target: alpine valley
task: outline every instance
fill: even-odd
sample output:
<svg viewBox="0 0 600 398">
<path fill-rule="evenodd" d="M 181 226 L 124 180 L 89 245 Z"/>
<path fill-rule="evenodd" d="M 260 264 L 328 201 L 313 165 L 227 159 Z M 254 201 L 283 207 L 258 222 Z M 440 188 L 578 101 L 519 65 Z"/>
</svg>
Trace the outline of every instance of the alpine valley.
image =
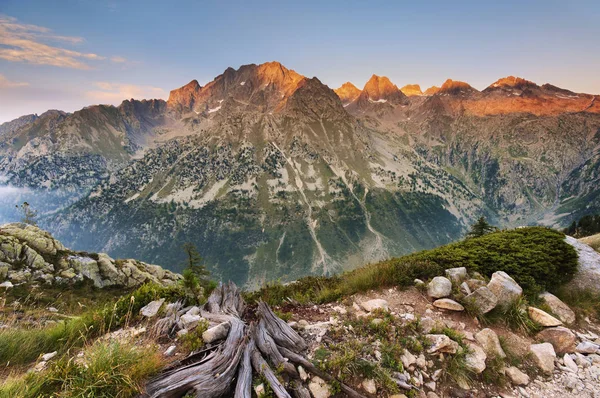
<svg viewBox="0 0 600 398">
<path fill-rule="evenodd" d="M 291 281 L 306 275 L 333 274 L 371 262 L 445 244 L 461 238 L 472 221 L 482 215 L 500 227 L 540 224 L 558 227 L 600 209 L 600 98 L 514 77 L 502 78 L 480 92 L 466 83 L 450 80 L 424 91 L 416 84 L 399 88 L 387 78 L 373 75 L 362 90 L 349 83 L 333 91 L 315 77 L 308 78 L 275 62 L 230 68 L 203 87 L 195 80 L 171 92 L 168 100 L 125 100 L 119 106 L 93 105 L 71 114 L 54 110 L 38 115 L 28 115 L 0 125 L 0 182 L 16 192 L 34 193 L 39 200 L 31 204 L 41 212 L 40 224 L 68 247 L 141 260 L 178 271 L 183 258 L 182 245 L 189 240 L 198 247 L 214 276 L 253 288 L 269 280 Z M 8 208 L 6 196 L 0 203 Z"/>
</svg>

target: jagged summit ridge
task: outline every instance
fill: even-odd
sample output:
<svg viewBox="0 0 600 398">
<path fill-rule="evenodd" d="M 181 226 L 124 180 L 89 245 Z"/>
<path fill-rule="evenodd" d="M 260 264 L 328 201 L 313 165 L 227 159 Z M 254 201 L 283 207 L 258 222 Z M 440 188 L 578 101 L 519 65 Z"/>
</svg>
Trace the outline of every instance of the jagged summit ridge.
<svg viewBox="0 0 600 398">
<path fill-rule="evenodd" d="M 352 102 L 357 99 L 361 92 L 355 85 L 350 82 L 343 83 L 343 85 L 333 91 L 338 95 L 344 105 L 346 105 Z"/>
</svg>

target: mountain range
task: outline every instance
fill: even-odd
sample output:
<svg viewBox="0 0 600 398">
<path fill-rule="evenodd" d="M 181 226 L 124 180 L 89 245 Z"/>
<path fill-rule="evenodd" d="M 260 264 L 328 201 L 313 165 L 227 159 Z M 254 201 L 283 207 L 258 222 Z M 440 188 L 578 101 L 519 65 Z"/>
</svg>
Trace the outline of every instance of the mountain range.
<svg viewBox="0 0 600 398">
<path fill-rule="evenodd" d="M 118 106 L 94 105 L 72 113 L 51 110 L 38 116 L 28 115 L 0 125 L 0 174 L 5 183 L 38 193 L 61 192 L 59 205 L 43 214 L 39 222 L 67 245 L 76 249 L 108 253 L 114 257 L 132 257 L 180 271 L 183 242 L 195 243 L 214 275 L 252 288 L 270 280 L 290 281 L 305 275 L 332 274 L 381 259 L 437 246 L 461 238 L 472 221 L 483 214 L 500 228 L 534 224 L 564 226 L 583 215 L 600 210 L 600 98 L 510 76 L 499 80 L 480 92 L 465 82 L 448 80 L 423 92 L 418 84 L 399 88 L 386 77 L 373 75 L 361 90 L 349 82 L 334 91 L 315 77 L 308 78 L 275 62 L 230 68 L 202 87 L 196 80 L 170 92 L 169 100 L 125 100 Z"/>
</svg>

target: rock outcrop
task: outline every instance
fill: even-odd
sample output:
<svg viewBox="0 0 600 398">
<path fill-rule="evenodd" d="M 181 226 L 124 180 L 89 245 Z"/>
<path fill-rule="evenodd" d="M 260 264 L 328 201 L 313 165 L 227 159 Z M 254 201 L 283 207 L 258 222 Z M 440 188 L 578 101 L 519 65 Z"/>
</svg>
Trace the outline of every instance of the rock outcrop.
<svg viewBox="0 0 600 398">
<path fill-rule="evenodd" d="M 111 286 L 132 288 L 149 281 L 169 286 L 182 276 L 157 266 L 131 259 L 121 260 L 115 260 L 103 253 L 95 253 L 75 252 L 64 247 L 62 243 L 52 237 L 50 233 L 35 226 L 22 223 L 11 223 L 0 226 L 0 279 L 3 283 L 8 282 L 13 285 L 35 283 L 41 283 L 49 285 L 72 285 L 86 281 L 92 282 L 95 287 L 100 288 Z"/>
</svg>

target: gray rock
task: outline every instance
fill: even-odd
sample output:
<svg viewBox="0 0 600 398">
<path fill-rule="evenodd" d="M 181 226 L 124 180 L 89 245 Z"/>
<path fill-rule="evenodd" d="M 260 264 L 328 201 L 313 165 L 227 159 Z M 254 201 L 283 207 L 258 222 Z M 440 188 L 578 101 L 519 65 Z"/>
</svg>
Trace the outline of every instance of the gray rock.
<svg viewBox="0 0 600 398">
<path fill-rule="evenodd" d="M 229 322 L 224 322 L 220 324 L 208 329 L 202 334 L 202 338 L 205 343 L 209 344 L 227 337 L 230 327 Z"/>
<path fill-rule="evenodd" d="M 183 329 L 191 330 L 198 326 L 199 322 L 203 319 L 202 317 L 198 315 L 185 314 L 180 317 L 180 321 Z"/>
<path fill-rule="evenodd" d="M 532 344 L 530 347 L 530 351 L 532 355 L 532 359 L 538 368 L 547 374 L 551 374 L 554 369 L 554 362 L 556 358 L 556 354 L 553 347 L 550 343 L 542 343 L 540 344 Z"/>
<path fill-rule="evenodd" d="M 484 314 L 489 312 L 495 308 L 498 302 L 496 295 L 488 288 L 488 287 L 484 286 L 477 289 L 472 293 L 466 296 L 464 300 L 474 306 L 480 314 Z"/>
<path fill-rule="evenodd" d="M 416 363 L 417 359 L 414 355 L 407 350 L 404 350 L 403 354 L 400 357 L 401 362 L 403 363 L 403 368 L 407 369 L 412 365 Z"/>
<path fill-rule="evenodd" d="M 386 300 L 380 299 L 375 299 L 367 301 L 361 303 L 360 305 L 365 311 L 370 312 L 379 309 L 387 311 L 388 309 L 388 303 Z"/>
<path fill-rule="evenodd" d="M 529 306 L 528 309 L 528 314 L 531 319 L 542 326 L 547 327 L 553 327 L 562 325 L 562 322 L 544 311 L 535 307 Z"/>
<path fill-rule="evenodd" d="M 445 272 L 447 278 L 457 285 L 459 285 L 462 281 L 466 280 L 468 276 L 466 267 L 456 267 L 458 268 L 454 268 L 446 269 Z"/>
<path fill-rule="evenodd" d="M 189 309 L 186 313 L 186 314 L 191 315 L 199 315 L 200 313 L 200 308 L 196 306 L 193 306 L 193 307 Z"/>
<path fill-rule="evenodd" d="M 564 354 L 563 361 L 566 367 L 576 373 L 578 372 L 578 367 L 574 360 L 573 360 L 569 354 Z"/>
<path fill-rule="evenodd" d="M 481 346 L 486 354 L 490 357 L 495 357 L 504 358 L 507 356 L 503 350 L 498 337 L 496 333 L 492 329 L 486 328 L 475 334 L 475 339 Z"/>
<path fill-rule="evenodd" d="M 470 370 L 477 374 L 481 373 L 485 370 L 486 366 L 486 362 L 487 356 L 484 350 L 479 346 L 475 344 L 469 344 L 469 351 L 465 357 L 466 363 Z"/>
<path fill-rule="evenodd" d="M 453 311 L 464 311 L 464 307 L 462 305 L 455 301 L 447 298 L 442 298 L 444 299 L 439 299 L 433 302 L 433 306 L 443 309 Z"/>
<path fill-rule="evenodd" d="M 144 317 L 151 318 L 157 315 L 157 314 L 165 300 L 166 299 L 160 299 L 151 302 L 145 306 L 140 310 L 140 314 L 144 316 Z"/>
<path fill-rule="evenodd" d="M 168 357 L 173 356 L 175 353 L 177 347 L 175 346 L 177 345 L 172 345 L 167 348 L 167 349 L 164 353 L 165 356 Z"/>
<path fill-rule="evenodd" d="M 42 361 L 44 361 L 46 362 L 50 360 L 56 356 L 57 355 L 57 351 L 55 351 L 53 352 L 44 354 L 43 356 L 42 354 Z"/>
<path fill-rule="evenodd" d="M 459 346 L 457 342 L 454 341 L 447 336 L 442 334 L 428 334 L 424 337 L 431 341 L 432 345 L 428 348 L 428 353 L 446 353 L 455 354 L 458 350 Z"/>
<path fill-rule="evenodd" d="M 598 353 L 600 349 L 600 345 L 587 341 L 583 341 L 577 345 L 575 351 L 581 354 L 593 354 Z"/>
<path fill-rule="evenodd" d="M 529 376 L 517 368 L 513 366 L 512 366 L 505 369 L 505 372 L 508 377 L 513 385 L 518 386 L 525 386 L 529 384 Z"/>
<path fill-rule="evenodd" d="M 567 324 L 571 324 L 575 322 L 576 318 L 575 313 L 571 310 L 569 306 L 563 302 L 558 298 L 550 293 L 546 292 L 539 295 L 539 297 L 550 309 L 558 318 L 558 319 Z"/>
<path fill-rule="evenodd" d="M 514 301 L 522 296 L 523 290 L 509 275 L 502 271 L 498 271 L 493 274 L 491 279 L 487 286 L 497 298 L 499 305 L 504 307 L 510 305 Z"/>
<path fill-rule="evenodd" d="M 433 298 L 442 298 L 450 296 L 452 289 L 452 284 L 450 280 L 444 277 L 439 276 L 432 279 L 432 280 L 428 285 L 427 291 L 429 296 Z"/>
</svg>

